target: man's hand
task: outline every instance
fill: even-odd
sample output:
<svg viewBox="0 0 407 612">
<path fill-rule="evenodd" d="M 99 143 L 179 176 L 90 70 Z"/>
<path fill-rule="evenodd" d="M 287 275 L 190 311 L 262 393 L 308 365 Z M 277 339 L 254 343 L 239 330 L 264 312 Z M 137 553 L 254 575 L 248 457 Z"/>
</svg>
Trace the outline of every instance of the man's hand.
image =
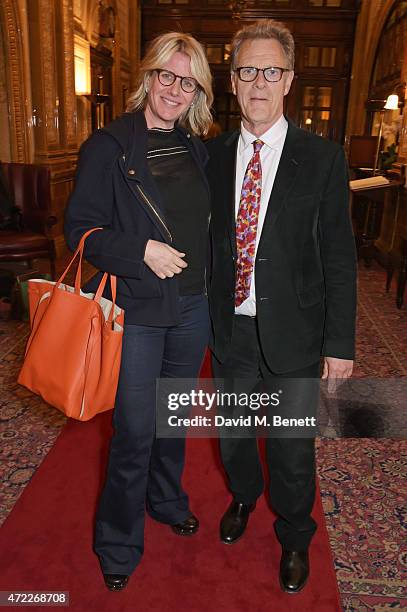
<svg viewBox="0 0 407 612">
<path fill-rule="evenodd" d="M 334 393 L 341 381 L 350 377 L 353 370 L 353 360 L 349 360 L 332 357 L 325 357 L 323 370 L 322 379 L 328 379 L 328 393 Z"/>
<path fill-rule="evenodd" d="M 186 254 L 180 252 L 165 243 L 149 239 L 147 243 L 144 257 L 144 261 L 149 267 L 159 278 L 164 279 L 167 277 L 172 277 L 176 274 L 180 273 L 182 269 L 187 267 L 187 263 L 182 258 Z"/>
</svg>

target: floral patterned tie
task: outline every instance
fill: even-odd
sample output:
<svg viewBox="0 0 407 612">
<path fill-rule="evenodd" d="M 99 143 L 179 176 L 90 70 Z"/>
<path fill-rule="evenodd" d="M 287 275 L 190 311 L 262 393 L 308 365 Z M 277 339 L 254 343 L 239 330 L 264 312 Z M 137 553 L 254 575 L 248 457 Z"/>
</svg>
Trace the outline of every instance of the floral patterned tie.
<svg viewBox="0 0 407 612">
<path fill-rule="evenodd" d="M 243 182 L 239 207 L 236 224 L 237 267 L 236 274 L 235 299 L 235 305 L 239 306 L 249 297 L 255 257 L 256 237 L 262 185 L 262 170 L 260 156 L 260 151 L 264 143 L 260 140 L 253 141 L 254 153 L 248 164 Z"/>
</svg>

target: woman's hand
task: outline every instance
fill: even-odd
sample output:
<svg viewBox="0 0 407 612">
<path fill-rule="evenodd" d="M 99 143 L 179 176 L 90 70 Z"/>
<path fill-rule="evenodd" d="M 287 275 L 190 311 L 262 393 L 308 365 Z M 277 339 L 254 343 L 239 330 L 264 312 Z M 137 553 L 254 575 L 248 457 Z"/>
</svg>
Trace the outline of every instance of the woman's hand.
<svg viewBox="0 0 407 612">
<path fill-rule="evenodd" d="M 159 278 L 164 279 L 167 277 L 172 277 L 176 274 L 180 273 L 182 269 L 187 267 L 187 263 L 182 258 L 185 254 L 178 251 L 165 243 L 150 239 L 147 243 L 144 257 L 144 261 L 149 267 Z"/>
</svg>

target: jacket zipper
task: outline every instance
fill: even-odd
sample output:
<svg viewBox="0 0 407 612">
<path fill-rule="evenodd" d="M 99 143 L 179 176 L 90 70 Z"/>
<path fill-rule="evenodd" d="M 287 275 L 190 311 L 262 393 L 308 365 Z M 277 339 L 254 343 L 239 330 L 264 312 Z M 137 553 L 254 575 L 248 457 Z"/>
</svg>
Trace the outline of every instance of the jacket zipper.
<svg viewBox="0 0 407 612">
<path fill-rule="evenodd" d="M 150 207 L 165 229 L 170 239 L 170 240 L 172 244 L 173 239 L 171 233 L 163 220 L 156 210 L 152 203 L 151 203 L 146 195 L 142 189 L 139 185 L 136 185 L 137 188 L 142 196 L 144 200 L 147 204 Z"/>
<path fill-rule="evenodd" d="M 166 231 L 170 239 L 170 240 L 172 244 L 173 239 L 171 233 L 168 228 L 166 224 L 156 210 L 154 206 L 149 200 L 147 196 L 139 185 L 137 184 L 136 186 L 141 195 L 142 195 L 143 199 L 146 203 L 151 209 L 162 225 Z M 127 156 L 123 154 L 122 157 L 123 161 L 125 161 Z"/>
</svg>

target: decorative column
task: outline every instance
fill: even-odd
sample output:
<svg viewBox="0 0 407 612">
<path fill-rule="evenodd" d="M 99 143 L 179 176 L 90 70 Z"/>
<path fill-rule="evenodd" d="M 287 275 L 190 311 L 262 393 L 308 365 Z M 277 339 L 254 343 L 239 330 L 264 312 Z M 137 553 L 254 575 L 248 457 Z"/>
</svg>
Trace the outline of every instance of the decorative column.
<svg viewBox="0 0 407 612">
<path fill-rule="evenodd" d="M 30 37 L 31 70 L 32 86 L 33 121 L 35 144 L 34 159 L 35 163 L 47 163 L 60 152 L 59 106 L 56 44 L 55 17 L 56 3 L 52 0 L 31 0 L 28 4 L 28 17 Z"/>
<path fill-rule="evenodd" d="M 73 5 L 73 0 L 59 0 L 55 3 L 57 7 L 57 29 L 56 34 L 58 54 L 57 62 L 58 66 L 58 73 L 59 97 L 60 141 L 66 151 L 71 151 L 76 152 L 78 146 L 77 123 L 77 114 L 75 90 L 74 49 Z"/>
<path fill-rule="evenodd" d="M 63 234 L 63 217 L 67 199 L 72 189 L 78 147 L 76 107 L 74 75 L 73 22 L 72 0 L 30 0 L 27 6 L 30 44 L 32 96 L 32 117 L 34 137 L 34 163 L 47 165 L 51 171 L 51 191 L 52 213 L 58 220 L 52 231 L 58 255 L 65 250 Z"/>
<path fill-rule="evenodd" d="M 10 145 L 11 161 L 23 163 L 31 163 L 33 155 L 33 140 L 31 120 L 31 90 L 28 45 L 28 27 L 26 15 L 26 0 L 3 0 L 0 4 L 0 24 L 4 40 L 4 48 L 6 64 L 6 81 L 10 118 Z"/>
</svg>

